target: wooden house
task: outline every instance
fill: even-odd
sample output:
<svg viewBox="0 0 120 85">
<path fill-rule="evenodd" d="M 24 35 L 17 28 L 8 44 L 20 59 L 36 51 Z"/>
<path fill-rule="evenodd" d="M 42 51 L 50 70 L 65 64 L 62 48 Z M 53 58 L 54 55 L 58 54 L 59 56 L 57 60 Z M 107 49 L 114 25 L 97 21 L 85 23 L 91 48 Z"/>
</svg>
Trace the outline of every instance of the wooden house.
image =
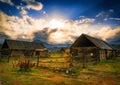
<svg viewBox="0 0 120 85">
<path fill-rule="evenodd" d="M 82 34 L 71 46 L 71 52 L 73 57 L 78 56 L 76 57 L 80 57 L 80 59 L 84 60 L 84 59 L 88 60 L 86 59 L 90 60 L 94 60 L 92 61 L 97 60 L 99 61 L 105 59 L 110 59 L 114 57 L 115 57 L 116 53 L 116 50 L 112 48 L 109 44 L 104 41 L 90 36 L 85 34 Z"/>
<path fill-rule="evenodd" d="M 1 51 L 2 55 L 17 56 L 40 56 L 38 55 L 42 56 L 39 54 L 43 53 L 42 57 L 43 56 L 45 56 L 46 55 L 48 50 L 47 50 L 43 44 L 31 42 L 22 41 L 10 40 L 5 40 L 1 48 Z"/>
</svg>

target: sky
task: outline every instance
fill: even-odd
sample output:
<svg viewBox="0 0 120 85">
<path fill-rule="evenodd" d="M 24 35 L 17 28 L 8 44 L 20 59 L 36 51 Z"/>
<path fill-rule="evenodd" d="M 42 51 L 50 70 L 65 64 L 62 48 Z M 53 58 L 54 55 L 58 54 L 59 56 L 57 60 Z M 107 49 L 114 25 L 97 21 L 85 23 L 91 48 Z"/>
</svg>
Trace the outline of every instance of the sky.
<svg viewBox="0 0 120 85">
<path fill-rule="evenodd" d="M 110 43 L 115 43 L 120 44 L 120 0 L 0 0 L 0 43 L 4 43 L 2 42 L 6 39 L 22 40 L 27 41 L 39 41 L 51 44 L 61 44 L 72 43 L 83 33 L 101 39 Z"/>
</svg>

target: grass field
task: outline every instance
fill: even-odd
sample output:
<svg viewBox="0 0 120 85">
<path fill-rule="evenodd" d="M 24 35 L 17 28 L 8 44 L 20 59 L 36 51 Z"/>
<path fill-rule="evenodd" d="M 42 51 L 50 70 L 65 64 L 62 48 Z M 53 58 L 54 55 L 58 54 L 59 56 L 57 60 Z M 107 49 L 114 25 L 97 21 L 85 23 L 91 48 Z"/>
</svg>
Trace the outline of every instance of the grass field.
<svg viewBox="0 0 120 85">
<path fill-rule="evenodd" d="M 25 72 L 19 71 L 19 69 L 17 68 L 13 68 L 11 62 L 8 63 L 4 61 L 0 61 L 0 85 L 120 85 L 120 58 L 116 58 L 115 60 L 105 60 L 97 64 L 89 66 L 83 69 L 81 68 L 72 68 L 72 71 L 75 73 L 66 74 L 65 72 L 61 72 L 48 69 L 38 68 L 35 67 L 30 70 L 31 71 Z"/>
</svg>

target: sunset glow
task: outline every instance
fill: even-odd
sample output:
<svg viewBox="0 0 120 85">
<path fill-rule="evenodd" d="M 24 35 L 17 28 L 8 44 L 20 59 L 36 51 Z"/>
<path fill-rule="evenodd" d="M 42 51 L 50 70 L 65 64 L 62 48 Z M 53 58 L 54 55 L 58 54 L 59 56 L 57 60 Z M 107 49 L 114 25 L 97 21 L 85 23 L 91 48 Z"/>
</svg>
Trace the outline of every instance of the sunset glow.
<svg viewBox="0 0 120 85">
<path fill-rule="evenodd" d="M 50 22 L 50 27 L 53 28 L 63 28 L 64 26 L 64 22 L 60 21 L 62 20 L 52 19 Z"/>
</svg>

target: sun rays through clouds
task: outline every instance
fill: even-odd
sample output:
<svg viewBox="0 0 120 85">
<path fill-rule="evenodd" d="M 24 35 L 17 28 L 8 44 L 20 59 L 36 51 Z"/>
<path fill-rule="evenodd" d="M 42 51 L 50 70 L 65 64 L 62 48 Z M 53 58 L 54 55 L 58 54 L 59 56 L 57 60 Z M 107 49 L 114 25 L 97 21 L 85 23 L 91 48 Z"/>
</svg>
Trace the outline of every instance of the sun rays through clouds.
<svg viewBox="0 0 120 85">
<path fill-rule="evenodd" d="M 114 13 L 114 10 L 112 9 L 107 10 L 109 11 L 102 11 L 99 13 L 98 13 L 93 17 L 79 16 L 79 18 L 78 19 L 74 19 L 64 18 L 68 15 L 66 14 L 65 16 L 58 13 L 59 12 L 54 12 L 50 14 L 45 11 L 47 10 L 44 10 L 44 4 L 41 2 L 33 0 L 21 0 L 21 4 L 17 5 L 10 0 L 0 0 L 1 3 L 5 3 L 8 4 L 13 7 L 16 7 L 17 10 L 19 10 L 19 13 L 21 16 L 22 17 L 13 15 L 12 16 L 2 11 L 0 11 L 0 37 L 2 38 L 3 35 L 7 36 L 12 39 L 28 40 L 29 41 L 37 40 L 37 39 L 48 43 L 57 44 L 71 43 L 74 42 L 75 39 L 83 33 L 88 34 L 95 37 L 105 40 L 107 40 L 117 38 L 120 36 L 120 28 L 119 24 L 116 23 L 112 25 L 111 24 L 110 22 L 111 20 L 115 22 L 115 21 L 119 22 L 120 20 L 120 18 L 118 17 L 111 17 L 110 14 Z M 36 18 L 31 16 L 31 11 L 33 12 L 37 12 L 38 16 L 37 14 L 38 17 L 40 12 L 45 17 L 41 17 L 43 16 Z M 108 20 L 109 22 L 109 23 L 107 22 Z"/>
</svg>

